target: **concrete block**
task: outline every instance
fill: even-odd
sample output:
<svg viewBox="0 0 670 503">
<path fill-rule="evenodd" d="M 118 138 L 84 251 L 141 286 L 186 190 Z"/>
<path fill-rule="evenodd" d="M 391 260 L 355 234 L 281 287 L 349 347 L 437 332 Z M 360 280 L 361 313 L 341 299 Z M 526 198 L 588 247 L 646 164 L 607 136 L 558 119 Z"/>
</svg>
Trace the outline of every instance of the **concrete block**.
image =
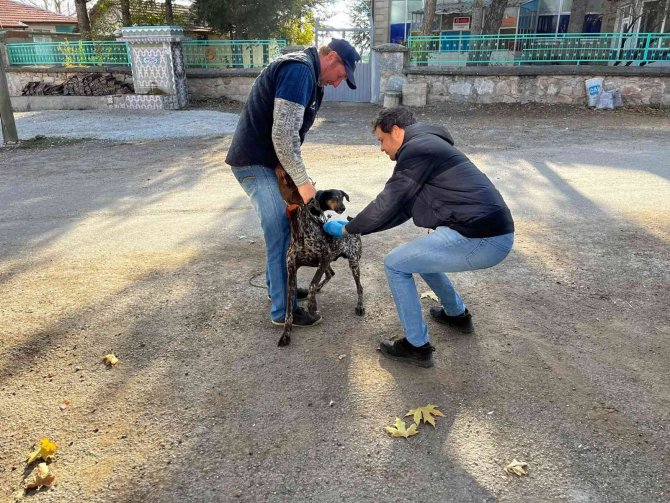
<svg viewBox="0 0 670 503">
<path fill-rule="evenodd" d="M 403 105 L 419 107 L 425 106 L 427 102 L 428 88 L 427 82 L 415 82 L 411 83 L 405 83 L 402 89 L 402 99 Z"/>
</svg>

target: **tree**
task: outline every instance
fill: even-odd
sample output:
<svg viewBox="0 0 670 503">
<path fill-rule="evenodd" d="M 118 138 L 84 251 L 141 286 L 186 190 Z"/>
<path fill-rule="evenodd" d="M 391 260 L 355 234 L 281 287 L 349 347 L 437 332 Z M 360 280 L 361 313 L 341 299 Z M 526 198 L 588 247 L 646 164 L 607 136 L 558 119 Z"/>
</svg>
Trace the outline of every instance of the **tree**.
<svg viewBox="0 0 670 503">
<path fill-rule="evenodd" d="M 584 25 L 584 20 L 587 8 L 587 0 L 572 0 L 572 7 L 571 7 L 569 23 L 567 31 L 569 33 L 582 33 Z"/>
<path fill-rule="evenodd" d="M 290 45 L 309 45 L 313 44 L 315 37 L 315 17 L 313 12 L 309 12 L 302 18 L 295 19 L 291 18 L 284 20 L 276 35 L 277 38 L 286 39 Z"/>
<path fill-rule="evenodd" d="M 488 10 L 487 10 L 482 29 L 482 34 L 498 34 L 501 25 L 505 10 L 507 7 L 508 0 L 492 0 L 492 2 Z"/>
<path fill-rule="evenodd" d="M 421 35 L 429 36 L 432 33 L 435 16 L 436 8 L 436 0 L 425 0 L 423 18 L 420 33 L 421 31 Z"/>
<path fill-rule="evenodd" d="M 93 9 L 92 30 L 96 37 L 107 37 L 119 31 L 119 27 L 136 25 L 151 26 L 170 24 L 171 25 L 187 25 L 187 20 L 183 11 L 174 12 L 172 22 L 168 22 L 167 5 L 151 0 L 99 0 Z M 131 22 L 124 19 L 123 8 L 123 1 L 128 2 L 128 16 L 132 16 Z"/>
<path fill-rule="evenodd" d="M 173 11 L 172 0 L 165 0 L 165 8 L 166 12 L 165 19 L 165 24 L 170 26 L 174 24 L 174 16 Z"/>
<path fill-rule="evenodd" d="M 87 9 L 87 0 L 75 0 L 75 4 L 79 29 L 81 34 L 81 38 L 84 40 L 90 39 L 91 35 L 91 27 Z"/>
<path fill-rule="evenodd" d="M 71 16 L 74 12 L 74 5 L 71 0 L 18 0 L 22 3 L 36 7 L 54 12 L 60 14 Z"/>
<path fill-rule="evenodd" d="M 371 0 L 353 0 L 349 6 L 351 10 L 349 16 L 352 23 L 356 28 L 364 29 L 365 31 L 355 33 L 352 37 L 352 42 L 354 46 L 363 52 L 368 52 L 371 43 L 370 36 Z"/>
<path fill-rule="evenodd" d="M 606 33 L 610 33 L 614 32 L 618 4 L 617 0 L 603 0 L 603 13 L 601 25 L 601 32 Z"/>
<path fill-rule="evenodd" d="M 132 26 L 132 21 L 130 9 L 130 0 L 120 0 L 120 5 L 121 11 L 122 23 L 121 21 L 122 26 Z"/>
<path fill-rule="evenodd" d="M 482 33 L 483 15 L 483 0 L 473 0 L 473 10 L 471 22 L 471 31 L 470 29 L 472 35 L 479 35 Z"/>
<path fill-rule="evenodd" d="M 324 0 L 248 0 L 244 2 L 237 0 L 195 0 L 192 8 L 198 20 L 207 24 L 216 30 L 226 34 L 232 39 L 266 38 L 275 37 L 281 32 L 282 22 L 287 19 L 303 19 L 313 8 Z"/>
</svg>

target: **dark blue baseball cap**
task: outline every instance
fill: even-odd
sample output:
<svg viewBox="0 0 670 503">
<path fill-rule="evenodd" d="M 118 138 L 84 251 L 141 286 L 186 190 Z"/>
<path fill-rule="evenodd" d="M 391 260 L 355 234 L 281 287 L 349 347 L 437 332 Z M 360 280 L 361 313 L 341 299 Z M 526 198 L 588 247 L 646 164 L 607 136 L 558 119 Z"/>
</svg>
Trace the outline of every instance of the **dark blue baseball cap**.
<svg viewBox="0 0 670 503">
<path fill-rule="evenodd" d="M 354 78 L 355 65 L 361 58 L 359 54 L 350 43 L 345 40 L 333 38 L 331 42 L 328 45 L 332 50 L 336 52 L 343 62 L 346 70 L 347 78 L 347 84 L 350 89 L 356 89 L 356 84 Z"/>
</svg>

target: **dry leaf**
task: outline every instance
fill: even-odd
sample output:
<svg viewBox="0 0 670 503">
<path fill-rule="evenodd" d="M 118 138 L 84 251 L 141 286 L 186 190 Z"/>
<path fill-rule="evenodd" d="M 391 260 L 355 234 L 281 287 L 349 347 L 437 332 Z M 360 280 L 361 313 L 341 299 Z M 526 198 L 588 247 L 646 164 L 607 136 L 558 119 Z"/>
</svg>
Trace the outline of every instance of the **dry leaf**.
<svg viewBox="0 0 670 503">
<path fill-rule="evenodd" d="M 55 453 L 57 449 L 57 445 L 49 440 L 48 438 L 42 438 L 40 441 L 40 446 L 33 452 L 28 456 L 27 463 L 29 464 L 40 458 L 46 461 Z"/>
<path fill-rule="evenodd" d="M 103 357 L 103 359 L 107 365 L 111 366 L 115 365 L 119 361 L 117 357 L 113 354 L 108 354 Z"/>
<path fill-rule="evenodd" d="M 71 401 L 66 399 L 59 405 L 59 408 L 64 411 L 64 410 L 69 409 L 71 405 Z"/>
<path fill-rule="evenodd" d="M 29 477 L 25 480 L 24 485 L 25 489 L 35 489 L 44 486 L 51 487 L 55 480 L 55 475 L 46 463 L 42 462 L 33 470 Z"/>
<path fill-rule="evenodd" d="M 346 354 L 340 354 L 338 357 L 339 360 L 341 360 L 345 358 L 346 356 Z"/>
<path fill-rule="evenodd" d="M 408 430 L 404 421 L 397 417 L 393 426 L 388 426 L 384 428 L 387 433 L 393 437 L 402 437 L 407 438 L 410 436 L 416 435 L 418 432 L 416 428 L 416 424 L 411 424 Z"/>
<path fill-rule="evenodd" d="M 528 464 L 523 462 L 514 459 L 508 466 L 504 467 L 504 471 L 508 474 L 514 474 L 518 476 L 524 476 L 528 475 L 528 470 L 527 472 Z"/>
<path fill-rule="evenodd" d="M 414 423 L 418 426 L 422 418 L 424 423 L 428 423 L 435 427 L 435 420 L 433 416 L 445 417 L 447 416 L 437 409 L 437 406 L 431 404 L 413 409 L 409 410 L 404 417 L 413 416 Z"/>
<path fill-rule="evenodd" d="M 429 290 L 420 294 L 420 299 L 429 298 L 437 302 L 439 302 L 439 298 L 437 296 L 432 290 Z"/>
</svg>

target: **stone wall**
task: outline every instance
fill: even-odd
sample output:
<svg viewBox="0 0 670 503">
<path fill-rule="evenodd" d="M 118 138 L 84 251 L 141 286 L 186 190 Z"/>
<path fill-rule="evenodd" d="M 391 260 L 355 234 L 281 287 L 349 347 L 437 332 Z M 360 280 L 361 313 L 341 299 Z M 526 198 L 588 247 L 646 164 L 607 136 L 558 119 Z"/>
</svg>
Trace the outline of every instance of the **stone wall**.
<svg viewBox="0 0 670 503">
<path fill-rule="evenodd" d="M 585 80 L 594 77 L 602 77 L 604 89 L 620 89 L 625 106 L 638 105 L 670 106 L 670 68 L 633 67 L 561 67 L 551 66 L 530 68 L 522 67 L 499 67 L 465 68 L 445 70 L 412 68 L 404 70 L 408 83 L 424 82 L 428 84 L 428 103 L 451 102 L 486 103 L 533 103 L 586 105 Z"/>
<path fill-rule="evenodd" d="M 260 73 L 261 69 L 232 69 L 230 70 L 189 70 L 187 73 L 187 82 L 189 94 L 192 98 L 198 99 L 217 98 L 223 97 L 242 102 L 246 101 L 252 86 L 256 78 Z"/>
<path fill-rule="evenodd" d="M 247 99 L 250 90 L 261 69 L 202 70 L 187 70 L 187 83 L 189 95 L 197 99 L 214 98 L 226 98 L 243 102 Z M 40 67 L 6 67 L 10 96 L 21 96 L 21 91 L 28 82 L 42 81 L 51 84 L 59 84 L 76 74 L 82 75 L 99 72 L 104 73 L 110 73 L 120 82 L 132 84 L 133 80 L 130 69 L 114 67 L 101 67 L 94 72 L 89 68 Z"/>
<path fill-rule="evenodd" d="M 10 96 L 21 96 L 23 88 L 30 82 L 35 82 L 39 81 L 51 84 L 61 84 L 75 74 L 81 75 L 85 75 L 93 73 L 99 73 L 112 74 L 116 80 L 122 83 L 133 84 L 132 76 L 129 68 L 109 67 L 97 67 L 94 71 L 90 68 L 58 67 L 16 67 L 8 66 L 6 70 L 9 92 Z"/>
</svg>

